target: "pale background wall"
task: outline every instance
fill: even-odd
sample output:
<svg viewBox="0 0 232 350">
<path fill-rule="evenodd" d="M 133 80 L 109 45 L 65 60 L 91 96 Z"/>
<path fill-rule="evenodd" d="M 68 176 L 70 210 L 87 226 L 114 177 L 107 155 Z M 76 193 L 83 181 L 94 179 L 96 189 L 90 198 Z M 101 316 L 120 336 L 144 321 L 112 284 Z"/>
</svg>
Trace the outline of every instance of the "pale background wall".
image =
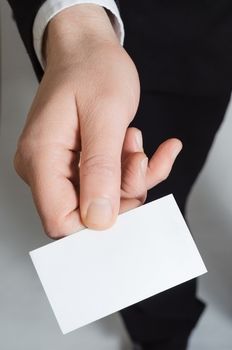
<svg viewBox="0 0 232 350">
<path fill-rule="evenodd" d="M 2 8 L 2 116 L 0 153 L 1 157 L 0 176 L 1 185 L 0 238 L 0 348 L 4 350 L 35 350 L 62 349 L 69 350 L 73 349 L 90 350 L 125 350 L 130 348 L 129 340 L 118 315 L 114 315 L 62 337 L 27 252 L 50 241 L 43 233 L 33 205 L 29 190 L 14 173 L 12 166 L 12 160 L 18 136 L 23 125 L 24 119 L 36 89 L 37 85 L 31 66 L 11 17 L 8 5 L 3 1 Z M 228 108 L 225 121 L 217 137 L 206 165 L 192 193 L 189 203 L 189 221 L 199 247 L 209 271 L 200 281 L 200 287 L 199 294 L 209 305 L 191 340 L 190 350 L 228 350 L 232 348 L 232 253 L 232 188 L 231 184 L 232 174 L 232 153 L 231 149 L 232 115 L 232 109 Z"/>
</svg>

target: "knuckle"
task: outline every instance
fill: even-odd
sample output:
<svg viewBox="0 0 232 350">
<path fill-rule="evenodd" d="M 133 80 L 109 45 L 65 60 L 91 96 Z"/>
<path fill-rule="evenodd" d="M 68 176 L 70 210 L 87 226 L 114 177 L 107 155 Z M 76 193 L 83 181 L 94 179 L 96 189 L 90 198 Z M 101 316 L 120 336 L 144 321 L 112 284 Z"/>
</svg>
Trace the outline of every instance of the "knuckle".
<svg viewBox="0 0 232 350">
<path fill-rule="evenodd" d="M 25 169 L 29 170 L 29 151 L 30 147 L 27 141 L 20 139 L 18 143 L 17 147 L 13 160 L 13 165 L 16 172 L 19 176 L 23 178 L 25 177 L 24 175 Z"/>
<path fill-rule="evenodd" d="M 17 149 L 13 159 L 13 165 L 15 170 L 18 175 L 20 174 L 20 166 L 19 168 L 20 162 L 20 155 L 18 151 Z"/>
<path fill-rule="evenodd" d="M 26 157 L 25 156 L 29 147 L 28 142 L 28 141 L 23 138 L 20 138 L 18 142 L 16 152 L 22 159 Z"/>
<path fill-rule="evenodd" d="M 109 176 L 113 177 L 117 174 L 119 167 L 119 163 L 118 165 L 116 161 L 114 161 L 109 157 L 104 156 L 100 155 L 94 155 L 84 160 L 81 165 L 81 175 L 85 177 L 85 176 L 94 175 Z"/>
<path fill-rule="evenodd" d="M 22 169 L 25 159 L 25 153 L 24 148 L 21 143 L 19 143 L 16 150 L 13 161 L 14 168 L 18 175 L 21 175 Z"/>
</svg>

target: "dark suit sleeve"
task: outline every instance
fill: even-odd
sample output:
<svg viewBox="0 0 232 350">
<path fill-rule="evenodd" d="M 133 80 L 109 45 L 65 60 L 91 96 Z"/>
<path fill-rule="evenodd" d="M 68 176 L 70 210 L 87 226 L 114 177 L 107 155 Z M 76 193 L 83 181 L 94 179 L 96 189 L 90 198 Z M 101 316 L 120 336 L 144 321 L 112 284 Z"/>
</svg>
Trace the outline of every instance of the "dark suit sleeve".
<svg viewBox="0 0 232 350">
<path fill-rule="evenodd" d="M 34 49 L 33 42 L 33 35 L 32 31 L 34 20 L 38 11 L 41 6 L 46 0 L 8 0 L 9 3 L 13 11 L 13 16 L 15 20 L 21 37 L 23 41 L 27 51 L 30 57 L 34 70 L 39 81 L 41 80 L 43 74 L 43 70 L 38 60 Z M 114 2 L 119 6 L 118 0 Z"/>
</svg>

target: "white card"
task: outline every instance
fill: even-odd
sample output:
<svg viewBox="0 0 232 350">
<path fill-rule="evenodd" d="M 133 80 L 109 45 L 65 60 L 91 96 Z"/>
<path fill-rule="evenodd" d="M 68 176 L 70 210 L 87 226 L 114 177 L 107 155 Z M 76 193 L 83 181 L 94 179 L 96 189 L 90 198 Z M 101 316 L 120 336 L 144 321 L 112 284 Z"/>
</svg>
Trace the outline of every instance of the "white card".
<svg viewBox="0 0 232 350">
<path fill-rule="evenodd" d="M 207 272 L 204 264 L 172 194 L 162 198 L 120 215 L 112 228 L 100 232 L 88 229 L 83 230 L 30 252 L 33 262 L 56 317 L 61 329 L 64 334 L 154 295 Z"/>
</svg>

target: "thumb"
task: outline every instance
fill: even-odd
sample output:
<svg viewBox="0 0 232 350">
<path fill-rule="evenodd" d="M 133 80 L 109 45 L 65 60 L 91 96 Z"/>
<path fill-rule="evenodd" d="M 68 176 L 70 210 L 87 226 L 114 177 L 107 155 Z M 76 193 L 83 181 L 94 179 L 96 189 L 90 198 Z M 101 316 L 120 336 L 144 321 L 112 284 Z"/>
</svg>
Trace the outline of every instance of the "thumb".
<svg viewBox="0 0 232 350">
<path fill-rule="evenodd" d="M 122 117 L 119 117 L 119 113 L 112 112 L 113 108 L 111 107 L 111 112 L 106 113 L 102 113 L 100 117 L 95 115 L 87 118 L 81 123 L 81 138 L 82 150 L 80 166 L 80 210 L 82 220 L 87 227 L 94 229 L 105 229 L 111 226 L 114 222 L 119 212 L 120 202 L 121 170 L 121 155 L 126 129 L 128 125 Z"/>
</svg>

